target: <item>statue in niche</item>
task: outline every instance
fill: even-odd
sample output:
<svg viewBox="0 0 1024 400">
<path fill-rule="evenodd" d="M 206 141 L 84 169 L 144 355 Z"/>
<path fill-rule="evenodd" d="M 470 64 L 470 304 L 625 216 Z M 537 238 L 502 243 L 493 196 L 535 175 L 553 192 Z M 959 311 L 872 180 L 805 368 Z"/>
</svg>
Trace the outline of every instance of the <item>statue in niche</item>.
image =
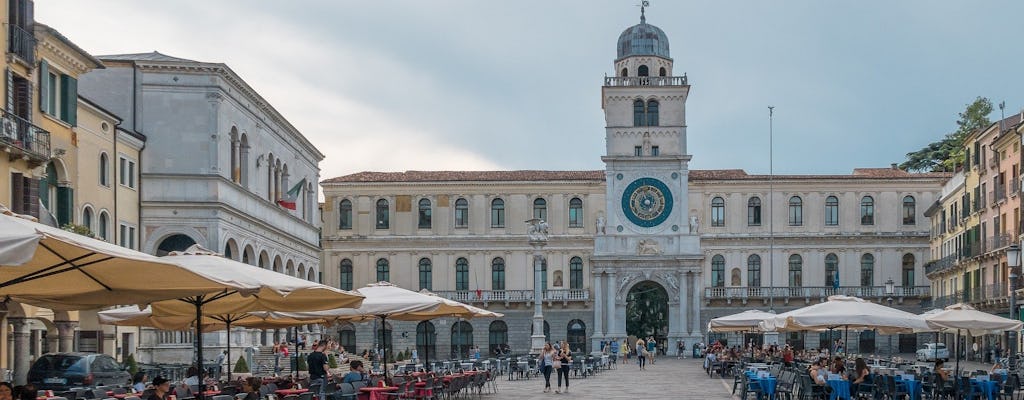
<svg viewBox="0 0 1024 400">
<path fill-rule="evenodd" d="M 596 234 L 605 234 L 606 232 L 606 223 L 605 219 L 603 215 L 601 215 L 597 217 L 596 224 Z"/>
<path fill-rule="evenodd" d="M 698 233 L 699 229 L 699 221 L 698 216 L 694 214 L 690 216 L 689 225 L 689 232 L 692 234 Z"/>
</svg>

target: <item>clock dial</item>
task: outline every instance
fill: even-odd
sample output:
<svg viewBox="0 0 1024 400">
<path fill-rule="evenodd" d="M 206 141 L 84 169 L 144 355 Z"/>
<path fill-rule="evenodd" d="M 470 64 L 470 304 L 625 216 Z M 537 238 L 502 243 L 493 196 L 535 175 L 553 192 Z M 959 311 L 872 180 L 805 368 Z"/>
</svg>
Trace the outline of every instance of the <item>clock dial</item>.
<svg viewBox="0 0 1024 400">
<path fill-rule="evenodd" d="M 640 178 L 629 184 L 623 193 L 622 204 L 623 212 L 631 222 L 642 227 L 654 227 L 665 221 L 671 212 L 672 202 L 671 192 L 665 184 L 656 178 Z"/>
</svg>

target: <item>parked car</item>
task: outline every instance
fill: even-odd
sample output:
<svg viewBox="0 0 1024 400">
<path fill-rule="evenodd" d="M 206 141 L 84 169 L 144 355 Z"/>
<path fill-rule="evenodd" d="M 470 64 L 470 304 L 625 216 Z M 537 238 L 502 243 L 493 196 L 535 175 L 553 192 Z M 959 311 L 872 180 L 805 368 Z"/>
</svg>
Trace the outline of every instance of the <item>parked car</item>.
<svg viewBox="0 0 1024 400">
<path fill-rule="evenodd" d="M 916 355 L 916 359 L 919 361 L 933 361 L 938 360 L 949 361 L 949 352 L 944 343 L 926 343 L 922 349 L 917 350 Z"/>
<path fill-rule="evenodd" d="M 110 356 L 103 354 L 74 352 L 76 353 L 53 353 L 44 355 L 35 361 L 28 373 L 27 381 L 40 390 L 66 390 L 72 387 L 91 387 L 107 385 L 119 385 L 130 384 L 131 377 L 128 371 Z"/>
</svg>

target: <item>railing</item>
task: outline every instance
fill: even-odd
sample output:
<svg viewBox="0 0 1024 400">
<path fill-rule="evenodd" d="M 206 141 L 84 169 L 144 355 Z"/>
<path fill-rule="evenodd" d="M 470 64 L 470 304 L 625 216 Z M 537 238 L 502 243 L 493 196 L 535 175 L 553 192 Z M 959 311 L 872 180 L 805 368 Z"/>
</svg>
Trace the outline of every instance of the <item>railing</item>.
<svg viewBox="0 0 1024 400">
<path fill-rule="evenodd" d="M 2 118 L 0 118 L 0 142 L 13 146 L 29 154 L 44 160 L 50 158 L 50 133 L 43 129 L 20 117 L 5 110 L 0 110 L 2 113 Z"/>
<path fill-rule="evenodd" d="M 534 301 L 534 290 L 492 290 L 442 291 L 435 291 L 436 294 L 445 298 L 466 303 L 501 302 L 518 303 Z M 589 290 L 585 289 L 548 289 L 543 294 L 544 301 L 587 301 L 590 299 Z"/>
<path fill-rule="evenodd" d="M 1020 191 L 1020 181 L 1019 177 L 1013 177 L 1013 179 L 1011 179 L 1010 186 L 1009 184 L 1010 189 L 1009 191 L 1010 195 L 1014 195 Z"/>
<path fill-rule="evenodd" d="M 886 291 L 886 286 L 841 286 L 837 288 L 826 286 L 819 286 L 815 287 L 778 287 L 774 288 L 758 287 L 715 287 L 705 288 L 704 299 L 766 299 L 772 296 L 779 299 L 792 298 L 823 298 L 834 295 L 844 295 L 865 298 L 885 298 L 891 296 Z M 926 297 L 930 295 L 930 286 L 895 286 L 891 297 Z"/>
<path fill-rule="evenodd" d="M 644 77 L 605 77 L 604 86 L 616 86 L 620 87 L 643 86 L 683 86 L 687 85 L 687 77 L 685 76 L 661 77 L 652 76 Z"/>
<path fill-rule="evenodd" d="M 1014 243 L 1011 236 L 1006 234 L 992 236 L 987 238 L 986 245 L 986 252 L 990 252 L 1010 245 Z"/>
<path fill-rule="evenodd" d="M 963 258 L 968 258 L 978 256 L 982 254 L 982 248 L 981 243 L 975 242 L 963 246 L 961 249 L 961 253 Z"/>
<path fill-rule="evenodd" d="M 1001 201 L 1006 199 L 1006 186 L 1003 184 L 996 184 L 993 191 L 995 200 L 997 202 Z"/>
<path fill-rule="evenodd" d="M 931 261 L 925 264 L 925 273 L 927 277 L 933 274 L 942 272 L 954 266 L 959 258 L 955 254 L 944 257 L 940 259 Z"/>
<path fill-rule="evenodd" d="M 34 55 L 36 40 L 34 35 L 31 31 L 16 25 L 9 25 L 9 52 L 14 54 L 30 64 L 33 64 L 35 60 Z"/>
</svg>

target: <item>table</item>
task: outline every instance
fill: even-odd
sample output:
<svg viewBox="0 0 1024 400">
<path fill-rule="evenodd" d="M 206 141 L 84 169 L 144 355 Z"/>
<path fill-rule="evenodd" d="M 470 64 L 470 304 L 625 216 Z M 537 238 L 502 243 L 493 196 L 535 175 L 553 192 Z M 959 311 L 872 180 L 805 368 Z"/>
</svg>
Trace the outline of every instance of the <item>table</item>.
<svg viewBox="0 0 1024 400">
<path fill-rule="evenodd" d="M 971 385 L 976 387 L 990 400 L 994 400 L 998 393 L 998 382 L 990 380 L 984 380 L 970 379 Z"/>
<path fill-rule="evenodd" d="M 398 391 L 398 387 L 388 387 L 363 387 L 359 389 L 361 394 L 366 394 L 368 400 L 384 400 L 387 398 L 382 393 Z"/>
<path fill-rule="evenodd" d="M 918 380 L 912 379 L 903 379 L 898 381 L 906 386 L 907 392 L 911 400 L 917 400 L 921 398 L 922 392 L 922 382 Z"/>
<path fill-rule="evenodd" d="M 851 400 L 850 387 L 850 382 L 845 380 L 839 379 L 833 379 L 826 382 L 832 389 L 830 400 L 844 399 L 845 400 Z"/>
<path fill-rule="evenodd" d="M 280 389 L 275 391 L 275 395 L 276 394 L 280 397 L 282 397 L 290 395 L 296 395 L 302 393 L 308 392 L 308 389 Z"/>
<path fill-rule="evenodd" d="M 764 378 L 755 378 L 761 387 L 768 399 L 774 399 L 774 394 L 776 389 L 777 383 L 777 378 L 769 376 Z"/>
<path fill-rule="evenodd" d="M 433 398 L 433 393 L 432 388 L 427 388 L 427 382 L 420 381 L 415 383 L 415 398 Z"/>
</svg>

